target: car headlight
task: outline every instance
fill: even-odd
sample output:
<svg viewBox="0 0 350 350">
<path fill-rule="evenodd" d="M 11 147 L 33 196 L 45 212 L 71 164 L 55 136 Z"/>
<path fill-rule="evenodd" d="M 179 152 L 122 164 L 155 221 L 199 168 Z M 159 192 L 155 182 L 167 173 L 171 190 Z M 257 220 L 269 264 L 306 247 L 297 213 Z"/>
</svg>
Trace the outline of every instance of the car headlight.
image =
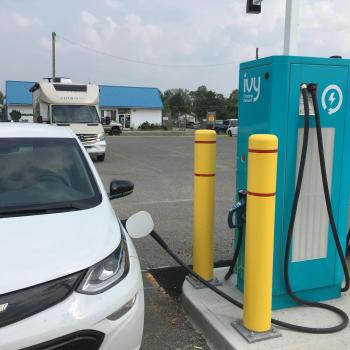
<svg viewBox="0 0 350 350">
<path fill-rule="evenodd" d="M 129 259 L 127 245 L 125 239 L 122 239 L 120 244 L 115 251 L 103 260 L 89 268 L 77 289 L 77 292 L 85 294 L 96 294 L 101 293 L 110 288 L 122 280 L 127 274 L 129 270 Z"/>
<path fill-rule="evenodd" d="M 105 139 L 105 134 L 104 133 L 100 133 L 99 135 L 98 133 L 98 140 L 100 141 L 104 141 Z"/>
</svg>

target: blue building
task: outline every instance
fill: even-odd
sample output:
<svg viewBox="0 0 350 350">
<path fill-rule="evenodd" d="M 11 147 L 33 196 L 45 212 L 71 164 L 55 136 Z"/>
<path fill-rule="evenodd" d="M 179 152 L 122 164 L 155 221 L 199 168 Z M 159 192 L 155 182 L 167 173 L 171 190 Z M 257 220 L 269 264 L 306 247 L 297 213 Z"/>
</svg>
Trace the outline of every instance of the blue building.
<svg viewBox="0 0 350 350">
<path fill-rule="evenodd" d="M 124 128 L 137 127 L 146 121 L 155 124 L 162 124 L 162 113 L 163 105 L 160 92 L 157 88 L 143 87 L 131 87 L 121 86 L 99 85 L 100 90 L 99 109 L 102 117 L 109 116 L 113 120 L 121 123 Z M 22 115 L 21 121 L 33 121 L 32 95 L 29 90 L 36 83 L 33 81 L 6 81 L 5 86 L 5 103 L 7 107 L 8 117 L 12 110 L 19 110 Z"/>
<path fill-rule="evenodd" d="M 6 107 L 7 111 L 7 115 L 10 120 L 10 114 L 12 110 L 17 110 L 21 112 L 22 116 L 21 121 L 33 121 L 32 95 L 29 89 L 36 83 L 31 81 L 6 81 L 5 86 L 5 99 L 4 103 Z"/>
</svg>

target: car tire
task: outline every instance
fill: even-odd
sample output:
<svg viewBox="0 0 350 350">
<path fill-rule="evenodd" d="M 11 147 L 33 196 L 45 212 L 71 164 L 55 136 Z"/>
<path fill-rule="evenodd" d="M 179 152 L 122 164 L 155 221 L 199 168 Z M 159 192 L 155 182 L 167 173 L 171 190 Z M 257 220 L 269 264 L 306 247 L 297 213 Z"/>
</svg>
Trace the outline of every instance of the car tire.
<svg viewBox="0 0 350 350">
<path fill-rule="evenodd" d="M 119 135 L 121 134 L 121 130 L 117 127 L 113 127 L 111 130 L 111 135 Z"/>
<path fill-rule="evenodd" d="M 229 130 L 228 133 L 228 134 L 231 138 L 233 136 L 231 130 Z"/>
<path fill-rule="evenodd" d="M 221 135 L 225 134 L 225 131 L 223 130 L 219 130 L 218 134 L 219 133 Z"/>
<path fill-rule="evenodd" d="M 97 157 L 97 161 L 102 162 L 105 160 L 105 153 L 101 155 L 97 155 L 96 159 Z"/>
</svg>

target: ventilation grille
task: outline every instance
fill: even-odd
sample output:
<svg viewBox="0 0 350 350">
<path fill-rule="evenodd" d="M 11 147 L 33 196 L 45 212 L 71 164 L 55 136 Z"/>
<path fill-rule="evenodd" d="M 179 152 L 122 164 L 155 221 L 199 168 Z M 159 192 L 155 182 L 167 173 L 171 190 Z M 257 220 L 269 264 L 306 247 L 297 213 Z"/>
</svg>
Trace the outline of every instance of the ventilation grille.
<svg viewBox="0 0 350 350">
<path fill-rule="evenodd" d="M 329 221 L 324 196 L 321 174 L 317 143 L 317 136 L 315 128 L 310 128 L 308 150 L 302 186 L 294 228 L 293 239 L 292 262 L 297 262 L 322 258 L 327 257 L 328 241 L 328 233 Z M 323 128 L 322 132 L 324 147 L 327 176 L 331 193 L 334 145 L 334 128 Z M 298 154 L 297 159 L 296 174 L 298 173 L 300 161 L 304 129 L 298 129 Z"/>
</svg>

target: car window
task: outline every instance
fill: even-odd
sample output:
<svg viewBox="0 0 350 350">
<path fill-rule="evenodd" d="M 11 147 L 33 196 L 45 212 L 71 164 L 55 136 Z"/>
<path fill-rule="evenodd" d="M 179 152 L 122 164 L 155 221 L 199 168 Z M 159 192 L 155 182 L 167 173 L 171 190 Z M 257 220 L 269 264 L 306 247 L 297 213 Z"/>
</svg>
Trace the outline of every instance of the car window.
<svg viewBox="0 0 350 350">
<path fill-rule="evenodd" d="M 84 156 L 76 140 L 72 138 L 5 138 L 0 140 L 0 212 L 21 208 L 26 208 L 36 206 L 65 207 L 71 205 L 84 209 L 95 206 L 101 202 L 101 196 L 93 176 Z"/>
</svg>

